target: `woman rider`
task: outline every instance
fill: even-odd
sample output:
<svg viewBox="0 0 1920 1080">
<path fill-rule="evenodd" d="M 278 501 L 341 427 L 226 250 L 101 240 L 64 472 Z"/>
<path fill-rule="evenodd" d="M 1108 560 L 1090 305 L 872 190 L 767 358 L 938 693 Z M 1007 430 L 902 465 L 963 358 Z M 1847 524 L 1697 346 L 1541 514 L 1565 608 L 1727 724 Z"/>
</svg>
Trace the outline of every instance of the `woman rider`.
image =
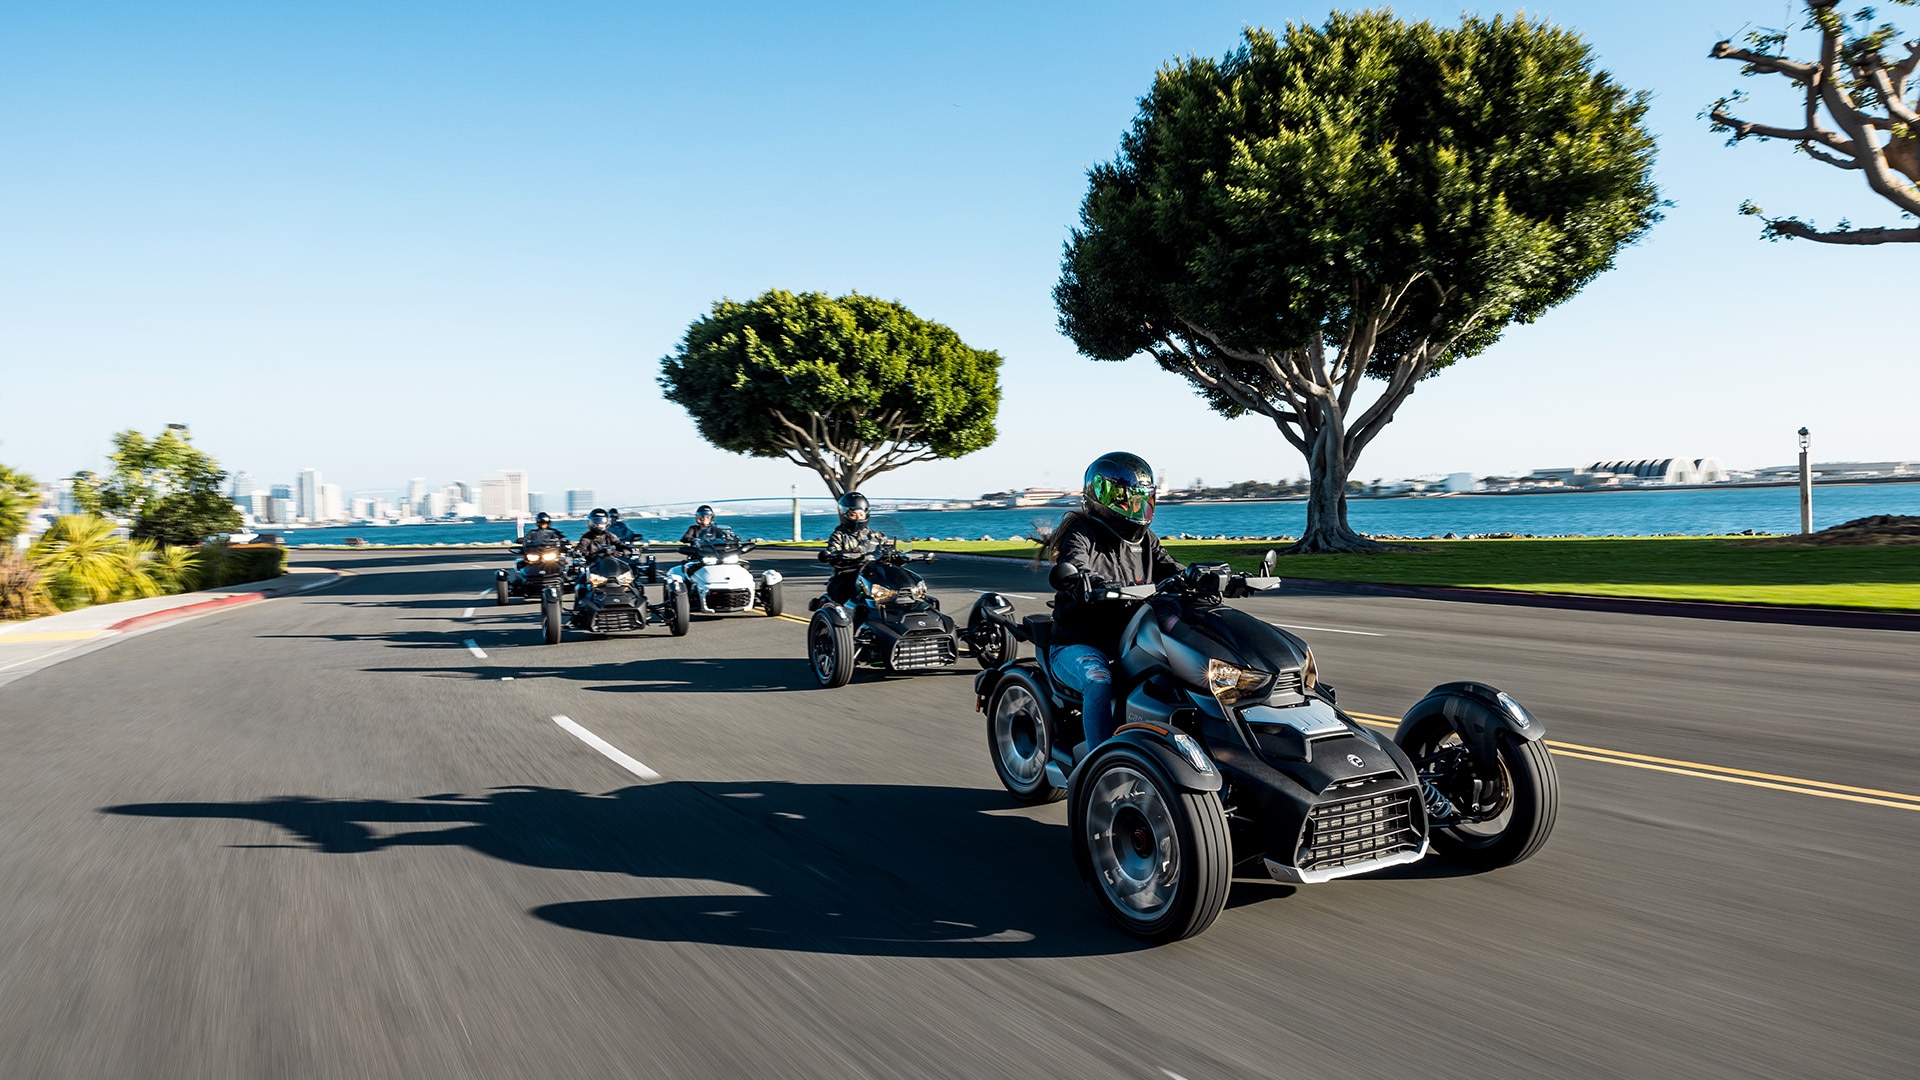
<svg viewBox="0 0 1920 1080">
<path fill-rule="evenodd" d="M 1153 476 L 1148 464 L 1132 453 L 1116 452 L 1099 456 L 1085 471 L 1082 510 L 1067 514 L 1049 542 L 1055 562 L 1050 580 L 1056 590 L 1049 666 L 1055 678 L 1080 692 L 1087 748 L 1091 749 L 1111 735 L 1115 726 L 1110 664 L 1118 652 L 1119 638 L 1139 601 L 1088 599 L 1096 588 L 1153 583 L 1179 572 L 1183 566 L 1166 554 L 1149 526 L 1155 507 Z"/>
</svg>

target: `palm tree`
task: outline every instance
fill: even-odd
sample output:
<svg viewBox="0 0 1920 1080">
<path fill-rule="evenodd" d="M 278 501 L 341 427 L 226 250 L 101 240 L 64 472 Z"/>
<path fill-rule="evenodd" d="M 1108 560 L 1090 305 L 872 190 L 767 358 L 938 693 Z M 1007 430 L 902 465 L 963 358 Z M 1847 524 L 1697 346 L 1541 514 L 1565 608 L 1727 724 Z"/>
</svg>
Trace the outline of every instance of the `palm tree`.
<svg viewBox="0 0 1920 1080">
<path fill-rule="evenodd" d="M 155 572 L 152 559 L 155 555 L 155 547 L 151 540 L 124 541 L 118 553 L 123 577 L 121 587 L 115 599 L 120 600 L 155 597 L 168 592 L 165 580 Z"/>
<path fill-rule="evenodd" d="M 104 518 L 85 514 L 60 516 L 29 549 L 28 558 L 42 573 L 56 595 L 98 603 L 106 603 L 119 598 L 128 587 L 129 560 L 124 551 L 130 546 L 128 541 L 114 535 L 116 524 Z M 152 587 L 152 579 L 147 576 L 147 586 Z"/>
<path fill-rule="evenodd" d="M 192 591 L 200 586 L 202 575 L 202 563 L 199 551 L 183 546 L 162 547 L 147 564 L 148 570 L 167 592 L 181 592 Z"/>
</svg>

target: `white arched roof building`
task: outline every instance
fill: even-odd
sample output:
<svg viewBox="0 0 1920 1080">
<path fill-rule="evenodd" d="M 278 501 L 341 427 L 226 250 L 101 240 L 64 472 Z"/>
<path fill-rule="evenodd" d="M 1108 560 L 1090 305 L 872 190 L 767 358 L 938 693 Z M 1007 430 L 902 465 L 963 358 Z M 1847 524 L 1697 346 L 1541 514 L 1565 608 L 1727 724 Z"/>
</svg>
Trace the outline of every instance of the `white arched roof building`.
<svg viewBox="0 0 1920 1080">
<path fill-rule="evenodd" d="M 1670 457 L 1653 459 L 1626 459 L 1591 463 L 1584 471 L 1590 473 L 1608 473 L 1622 477 L 1634 477 L 1643 483 L 1664 484 L 1694 484 L 1723 482 L 1728 479 L 1727 471 L 1719 458 L 1709 457 L 1698 458 Z"/>
</svg>

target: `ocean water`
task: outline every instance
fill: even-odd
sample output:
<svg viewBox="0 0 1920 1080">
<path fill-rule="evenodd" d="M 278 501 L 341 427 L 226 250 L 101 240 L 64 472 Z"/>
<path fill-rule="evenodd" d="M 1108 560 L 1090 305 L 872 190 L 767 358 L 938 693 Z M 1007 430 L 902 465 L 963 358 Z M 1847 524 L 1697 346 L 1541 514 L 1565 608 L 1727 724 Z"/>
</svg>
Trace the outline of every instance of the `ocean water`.
<svg viewBox="0 0 1920 1080">
<path fill-rule="evenodd" d="M 1470 496 L 1353 500 L 1349 505 L 1349 522 L 1362 533 L 1421 537 L 1502 532 L 1543 536 L 1592 535 L 1728 534 L 1746 531 L 1785 533 L 1798 531 L 1798 491 L 1791 487 L 1687 490 L 1647 490 L 1507 496 Z M 1160 536 L 1297 536 L 1306 519 L 1304 502 L 1162 505 L 1152 522 Z M 1030 534 L 1037 523 L 1057 521 L 1058 507 L 1013 510 L 921 511 L 888 515 L 906 537 L 950 539 L 1010 538 Z M 512 522 L 402 526 L 355 526 L 289 530 L 285 535 L 292 545 L 344 543 L 349 537 L 387 544 L 506 542 L 518 535 Z M 1920 483 L 1817 486 L 1814 495 L 1814 525 L 1817 530 L 1860 517 L 1881 514 L 1920 515 Z M 719 519 L 745 537 L 788 539 L 792 532 L 791 514 L 728 516 Z M 691 519 L 629 520 L 650 541 L 675 541 Z M 801 522 L 804 539 L 823 539 L 837 523 L 833 514 L 804 514 Z M 581 529 L 578 522 L 565 522 L 561 528 L 571 537 Z"/>
</svg>

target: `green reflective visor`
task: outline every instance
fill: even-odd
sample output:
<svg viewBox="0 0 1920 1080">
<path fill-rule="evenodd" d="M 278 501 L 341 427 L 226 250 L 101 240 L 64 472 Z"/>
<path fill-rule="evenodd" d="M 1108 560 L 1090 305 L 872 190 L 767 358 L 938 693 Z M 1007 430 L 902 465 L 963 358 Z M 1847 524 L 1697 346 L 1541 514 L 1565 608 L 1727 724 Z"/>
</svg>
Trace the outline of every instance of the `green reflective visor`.
<svg viewBox="0 0 1920 1080">
<path fill-rule="evenodd" d="M 1120 483 L 1104 477 L 1098 477 L 1095 482 L 1095 494 L 1098 501 L 1123 517 L 1136 522 L 1149 522 L 1154 514 L 1155 494 L 1151 487 L 1137 487 Z"/>
</svg>

